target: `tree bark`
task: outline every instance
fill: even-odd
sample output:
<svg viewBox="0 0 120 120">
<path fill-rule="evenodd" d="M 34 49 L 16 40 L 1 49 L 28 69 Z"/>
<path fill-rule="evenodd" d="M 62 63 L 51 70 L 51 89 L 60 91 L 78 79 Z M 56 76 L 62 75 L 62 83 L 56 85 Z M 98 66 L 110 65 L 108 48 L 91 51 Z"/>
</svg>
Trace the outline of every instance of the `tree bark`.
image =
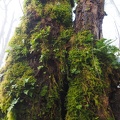
<svg viewBox="0 0 120 120">
<path fill-rule="evenodd" d="M 78 3 L 76 10 L 76 16 L 74 26 L 76 32 L 83 30 L 89 30 L 93 33 L 91 34 L 94 34 L 96 39 L 98 39 L 102 38 L 102 24 L 105 13 L 104 10 L 104 0 L 79 0 Z"/>
</svg>

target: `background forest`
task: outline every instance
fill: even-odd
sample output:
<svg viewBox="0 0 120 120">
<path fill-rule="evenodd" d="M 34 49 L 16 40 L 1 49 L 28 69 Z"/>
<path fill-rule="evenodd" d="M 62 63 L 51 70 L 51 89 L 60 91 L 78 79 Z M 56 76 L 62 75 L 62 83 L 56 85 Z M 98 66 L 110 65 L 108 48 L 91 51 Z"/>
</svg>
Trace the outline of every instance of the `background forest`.
<svg viewBox="0 0 120 120">
<path fill-rule="evenodd" d="M 119 49 L 116 47 L 111 45 L 111 41 L 102 38 L 102 22 L 105 15 L 104 8 L 104 0 L 93 1 L 91 0 L 78 0 L 75 12 L 75 21 L 72 21 L 72 9 L 75 3 L 71 0 L 24 0 L 23 15 L 19 27 L 17 27 L 13 36 L 9 43 L 8 53 L 5 66 L 1 69 L 0 98 L 0 120 L 120 120 L 120 109 L 119 102 L 120 98 L 119 94 L 120 66 L 117 60 L 119 55 Z"/>
</svg>

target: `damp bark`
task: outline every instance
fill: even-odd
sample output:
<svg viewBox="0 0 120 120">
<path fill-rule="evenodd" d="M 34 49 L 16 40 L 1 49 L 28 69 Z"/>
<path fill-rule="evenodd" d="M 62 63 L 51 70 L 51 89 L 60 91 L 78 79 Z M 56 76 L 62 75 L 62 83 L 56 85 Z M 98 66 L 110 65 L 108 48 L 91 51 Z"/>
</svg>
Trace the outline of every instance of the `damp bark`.
<svg viewBox="0 0 120 120">
<path fill-rule="evenodd" d="M 89 30 L 93 33 L 91 34 L 94 34 L 96 39 L 98 39 L 102 38 L 102 24 L 105 13 L 104 10 L 104 0 L 79 0 L 78 3 L 76 10 L 76 16 L 74 26 L 76 32 L 83 30 Z"/>
</svg>

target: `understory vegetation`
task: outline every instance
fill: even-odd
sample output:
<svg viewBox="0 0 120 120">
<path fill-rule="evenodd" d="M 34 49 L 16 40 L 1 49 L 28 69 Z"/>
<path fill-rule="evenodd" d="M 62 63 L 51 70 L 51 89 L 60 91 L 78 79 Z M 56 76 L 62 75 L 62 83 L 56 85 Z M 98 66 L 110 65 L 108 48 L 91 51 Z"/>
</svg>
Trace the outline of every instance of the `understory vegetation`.
<svg viewBox="0 0 120 120">
<path fill-rule="evenodd" d="M 17 27 L 13 37 L 12 38 L 9 43 L 10 48 L 11 49 L 7 50 L 8 54 L 6 61 L 6 65 L 2 68 L 0 72 L 2 76 L 0 86 L 0 120 L 114 120 L 109 103 L 109 96 L 111 92 L 111 82 L 116 84 L 113 86 L 116 87 L 119 80 L 120 74 L 112 74 L 118 71 L 120 66 L 116 58 L 119 56 L 119 51 L 116 47 L 111 45 L 111 40 L 102 39 L 97 41 L 91 33 L 91 31 L 85 30 L 75 33 L 72 24 L 72 9 L 69 0 L 60 0 L 59 2 L 54 0 L 49 2 L 40 0 L 24 0 L 24 16 L 22 17 L 21 24 Z"/>
</svg>

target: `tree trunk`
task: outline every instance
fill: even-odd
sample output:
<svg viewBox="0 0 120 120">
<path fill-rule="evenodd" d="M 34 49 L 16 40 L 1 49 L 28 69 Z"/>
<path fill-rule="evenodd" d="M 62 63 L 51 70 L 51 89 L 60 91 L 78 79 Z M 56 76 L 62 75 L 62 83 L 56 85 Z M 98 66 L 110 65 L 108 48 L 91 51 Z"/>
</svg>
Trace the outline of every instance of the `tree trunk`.
<svg viewBox="0 0 120 120">
<path fill-rule="evenodd" d="M 80 31 L 89 30 L 93 34 L 95 39 L 97 39 L 97 40 L 102 38 L 102 25 L 103 19 L 106 14 L 104 11 L 104 4 L 105 0 L 78 0 L 78 4 L 75 11 L 76 17 L 74 23 L 74 28 L 76 33 Z M 113 69 L 112 73 L 113 75 L 114 76 L 110 75 L 110 77 L 108 79 L 110 80 L 105 82 L 108 83 L 110 82 L 110 87 L 111 91 L 108 96 L 104 97 L 104 96 L 105 95 L 101 96 L 101 101 L 103 101 L 102 108 L 103 106 L 103 108 L 97 111 L 100 120 L 106 120 L 105 113 L 106 111 L 111 116 L 113 116 L 113 119 L 118 120 L 120 120 L 120 104 L 119 106 L 120 98 L 120 93 L 119 86 L 120 88 L 119 77 L 119 69 L 118 71 Z M 105 104 L 104 102 L 105 100 Z M 108 109 L 109 107 L 109 111 Z"/>
<path fill-rule="evenodd" d="M 19 97 L 23 97 L 24 101 L 20 103 L 17 103 L 15 107 L 14 108 L 16 112 L 16 119 L 19 120 L 34 120 L 32 119 L 39 120 L 64 120 L 66 114 L 65 99 L 67 92 L 68 87 L 67 78 L 67 70 L 66 63 L 67 65 L 66 58 L 67 60 L 66 53 L 66 45 L 70 38 L 72 33 L 71 31 L 72 23 L 72 9 L 70 4 L 71 3 L 66 1 L 62 0 L 58 2 L 57 0 L 30 0 L 25 2 L 25 15 L 20 27 L 16 28 L 16 33 L 11 42 L 12 51 L 10 51 L 9 56 L 11 55 L 12 57 L 12 63 L 14 60 L 14 65 L 18 62 L 23 62 L 24 64 L 25 58 L 26 58 L 29 65 L 34 71 L 34 76 L 36 79 L 36 84 L 35 84 L 32 98 L 24 96 L 24 94 Z M 21 54 L 24 49 L 26 52 L 26 48 L 28 52 L 25 56 Z M 7 69 L 12 69 L 12 65 L 11 68 L 7 65 Z M 17 77 L 15 82 L 17 82 L 19 78 L 18 79 Z M 19 48 L 15 47 L 19 45 Z M 16 97 L 11 95 L 13 99 L 14 97 Z M 28 104 L 26 102 L 27 100 Z"/>
<path fill-rule="evenodd" d="M 99 61 L 92 51 L 94 46 L 90 45 L 93 37 L 89 34 L 88 29 L 94 36 L 95 40 L 102 38 L 102 23 L 104 15 L 104 0 L 79 0 L 76 10 L 76 16 L 74 24 L 74 29 L 73 31 L 72 25 L 71 6 L 73 6 L 73 0 L 70 0 L 70 2 L 66 2 L 65 0 L 60 0 L 58 3 L 58 0 L 27 0 L 25 8 L 25 15 L 21 25 L 15 35 L 11 43 L 12 45 L 12 51 L 8 54 L 12 57 L 10 63 L 6 67 L 4 71 L 8 71 L 5 75 L 2 80 L 5 81 L 5 86 L 1 84 L 0 94 L 3 100 L 0 101 L 5 117 L 8 116 L 9 120 L 15 116 L 17 120 L 73 120 L 108 120 L 111 116 L 109 110 L 108 111 L 109 105 L 108 96 L 106 96 L 105 91 L 104 83 L 100 76 L 99 72 L 103 72 L 101 67 Z M 29 69 L 34 71 L 34 73 L 30 74 L 31 72 L 27 70 L 25 71 L 23 66 L 27 61 L 30 67 Z M 35 79 L 35 82 L 31 80 L 29 84 L 29 78 Z M 12 109 L 11 114 L 7 111 L 11 108 L 12 105 Z M 107 76 L 101 75 L 102 79 Z M 8 101 L 8 97 L 12 98 Z M 82 34 L 77 34 L 79 31 Z M 8 81 L 15 81 L 13 83 Z M 24 82 L 23 86 L 21 82 Z M 11 94 L 5 94 L 6 92 Z M 19 67 L 20 65 L 20 71 L 18 67 Z M 76 33 L 73 32 L 75 30 Z M 80 31 L 84 31 L 83 33 Z"/>
<path fill-rule="evenodd" d="M 83 30 L 89 30 L 91 31 L 94 36 L 95 34 L 95 38 L 98 39 L 102 38 L 102 24 L 105 13 L 104 10 L 104 0 L 79 0 L 78 3 L 76 10 L 76 16 L 74 26 L 76 32 Z"/>
</svg>

